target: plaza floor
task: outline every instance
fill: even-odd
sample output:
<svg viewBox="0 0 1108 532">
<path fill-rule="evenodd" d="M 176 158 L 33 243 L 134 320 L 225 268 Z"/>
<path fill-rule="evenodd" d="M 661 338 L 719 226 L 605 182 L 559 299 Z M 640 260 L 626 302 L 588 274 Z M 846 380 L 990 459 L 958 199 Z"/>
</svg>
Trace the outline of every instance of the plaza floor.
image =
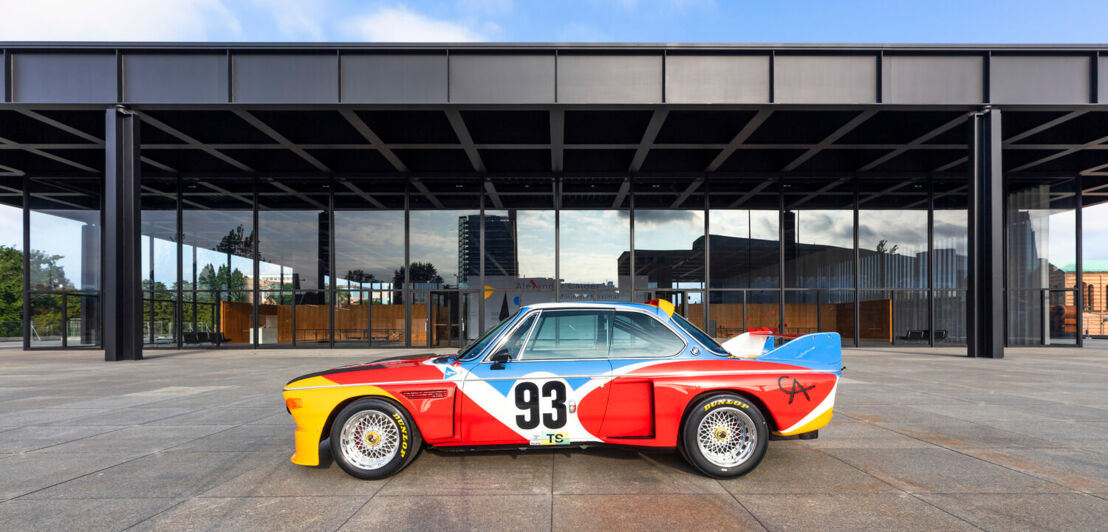
<svg viewBox="0 0 1108 532">
<path fill-rule="evenodd" d="M 422 453 L 405 471 L 387 480 L 369 482 L 351 479 L 330 461 L 314 469 L 290 464 L 293 425 L 278 391 L 289 378 L 314 370 L 404 353 L 400 351 L 345 350 L 177 351 L 149 352 L 143 362 L 104 363 L 100 351 L 0 351 L 0 530 L 163 530 L 554 529 L 771 530 L 852 529 L 938 530 L 1105 529 L 1108 522 L 1108 346 L 1096 343 L 1090 348 L 1010 348 L 1004 360 L 967 359 L 954 349 L 846 349 L 845 370 L 833 422 L 813 441 L 771 441 L 765 460 L 751 475 L 722 482 L 699 475 L 675 455 L 604 449 L 562 452 Z"/>
</svg>

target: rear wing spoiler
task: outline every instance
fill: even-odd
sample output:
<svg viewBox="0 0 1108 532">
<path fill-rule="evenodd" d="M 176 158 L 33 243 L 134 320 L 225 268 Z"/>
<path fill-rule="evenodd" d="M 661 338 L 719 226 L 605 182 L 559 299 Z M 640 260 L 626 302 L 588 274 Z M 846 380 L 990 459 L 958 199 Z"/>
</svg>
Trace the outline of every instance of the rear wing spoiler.
<svg viewBox="0 0 1108 532">
<path fill-rule="evenodd" d="M 843 368 L 842 364 L 841 341 L 840 334 L 833 332 L 825 332 L 796 336 L 778 335 L 768 330 L 752 330 L 730 339 L 721 345 L 735 358 L 754 359 L 788 364 L 815 370 L 833 372 L 839 374 Z M 785 344 L 776 347 L 775 338 L 791 338 Z"/>
</svg>

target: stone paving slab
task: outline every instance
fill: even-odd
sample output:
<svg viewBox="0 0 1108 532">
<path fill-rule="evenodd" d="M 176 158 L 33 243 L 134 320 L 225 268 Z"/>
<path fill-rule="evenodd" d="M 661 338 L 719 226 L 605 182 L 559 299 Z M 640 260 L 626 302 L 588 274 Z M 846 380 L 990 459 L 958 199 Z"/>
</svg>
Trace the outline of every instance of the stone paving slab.
<svg viewBox="0 0 1108 532">
<path fill-rule="evenodd" d="M 1083 349 L 1010 349 L 1004 360 L 966 359 L 955 349 L 848 349 L 835 418 L 816 440 L 772 441 L 763 464 L 745 477 L 721 481 L 700 475 L 675 454 L 618 449 L 461 453 L 423 451 L 409 467 L 392 478 L 367 483 L 347 476 L 332 460 L 324 442 L 319 468 L 290 464 L 293 425 L 278 391 L 291 377 L 329 367 L 427 350 L 246 350 L 158 352 L 138 363 L 104 363 L 99 352 L 0 352 L 0 530 L 156 530 L 388 529 L 435 530 L 492 529 L 558 530 L 647 528 L 725 530 L 843 529 L 955 530 L 1098 529 L 1108 516 L 1108 348 Z"/>
</svg>

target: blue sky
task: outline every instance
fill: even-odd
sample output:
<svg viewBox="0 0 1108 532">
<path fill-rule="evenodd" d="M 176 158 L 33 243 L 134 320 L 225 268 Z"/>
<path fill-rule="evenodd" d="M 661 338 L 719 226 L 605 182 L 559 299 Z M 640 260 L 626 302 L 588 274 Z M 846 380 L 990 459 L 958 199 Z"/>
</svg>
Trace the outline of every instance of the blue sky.
<svg viewBox="0 0 1108 532">
<path fill-rule="evenodd" d="M 808 43 L 813 42 L 880 43 L 1105 43 L 1108 3 L 1103 0 L 1009 1 L 962 0 L 890 1 L 617 0 L 569 0 L 547 1 L 503 0 L 362 1 L 345 0 L 0 0 L 0 40 L 339 41 L 516 41 L 544 42 L 583 41 Z"/>
</svg>

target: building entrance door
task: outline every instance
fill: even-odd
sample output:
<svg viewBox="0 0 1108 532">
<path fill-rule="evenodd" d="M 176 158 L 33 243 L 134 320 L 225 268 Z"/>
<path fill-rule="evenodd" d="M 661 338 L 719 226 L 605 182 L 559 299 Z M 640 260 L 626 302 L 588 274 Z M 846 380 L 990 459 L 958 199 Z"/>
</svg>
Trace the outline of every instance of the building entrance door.
<svg viewBox="0 0 1108 532">
<path fill-rule="evenodd" d="M 466 313 L 463 307 L 466 298 L 462 298 L 460 293 L 456 291 L 431 291 L 428 298 L 427 319 L 428 328 L 427 335 L 429 347 L 459 347 L 463 344 L 465 317 Z"/>
</svg>

